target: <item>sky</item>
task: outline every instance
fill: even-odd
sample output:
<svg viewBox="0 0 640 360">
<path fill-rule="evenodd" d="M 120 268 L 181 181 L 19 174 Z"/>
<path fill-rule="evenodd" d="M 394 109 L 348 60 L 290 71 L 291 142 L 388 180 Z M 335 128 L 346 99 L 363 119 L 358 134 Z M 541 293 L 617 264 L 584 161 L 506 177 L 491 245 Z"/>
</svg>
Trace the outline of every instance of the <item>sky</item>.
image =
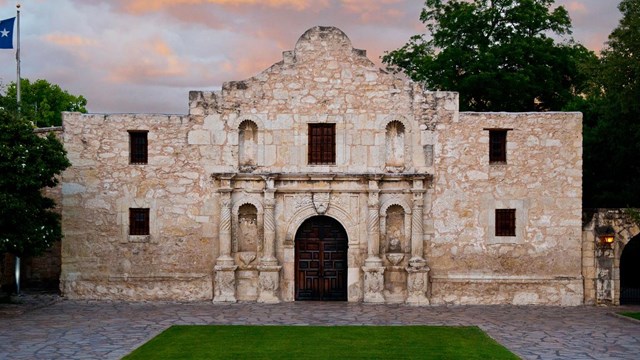
<svg viewBox="0 0 640 360">
<path fill-rule="evenodd" d="M 218 90 L 225 81 L 243 80 L 256 74 L 282 59 L 282 52 L 293 48 L 297 40 L 307 29 L 317 25 L 336 26 L 346 33 L 355 48 L 364 49 L 371 60 L 380 65 L 380 57 L 384 52 L 402 47 L 412 35 L 426 32 L 425 26 L 418 19 L 424 0 L 30 0 L 14 1 L 0 0 L 0 20 L 16 16 L 16 3 L 21 4 L 21 75 L 31 80 L 44 79 L 75 95 L 83 95 L 88 100 L 87 111 L 98 113 L 153 113 L 186 114 L 188 110 L 188 91 L 193 90 Z M 609 33 L 616 27 L 621 16 L 617 8 L 620 0 L 556 0 L 556 5 L 565 6 L 572 19 L 574 39 L 597 52 L 603 47 Z M 0 49 L 0 84 L 5 85 L 16 80 L 15 50 Z"/>
</svg>

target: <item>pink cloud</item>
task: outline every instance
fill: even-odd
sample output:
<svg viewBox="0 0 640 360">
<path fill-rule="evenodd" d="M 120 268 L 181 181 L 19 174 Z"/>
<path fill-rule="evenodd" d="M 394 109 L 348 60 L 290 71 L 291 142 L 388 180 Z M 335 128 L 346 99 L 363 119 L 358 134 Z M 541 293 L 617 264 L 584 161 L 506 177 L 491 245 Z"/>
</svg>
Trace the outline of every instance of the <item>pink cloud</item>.
<svg viewBox="0 0 640 360">
<path fill-rule="evenodd" d="M 127 62 L 114 67 L 110 71 L 107 77 L 108 81 L 118 83 L 135 81 L 144 82 L 146 80 L 155 78 L 180 77 L 187 75 L 188 64 L 183 60 L 176 56 L 167 43 L 160 39 L 152 39 L 151 41 L 136 49 L 129 49 L 134 56 L 130 57 Z"/>
<path fill-rule="evenodd" d="M 174 8 L 180 6 L 206 4 L 220 5 L 228 7 L 241 7 L 243 6 L 258 7 L 291 8 L 300 11 L 319 6 L 327 6 L 328 0 L 132 0 L 130 1 L 120 1 L 120 5 L 128 12 L 133 13 L 140 13 L 158 11 L 168 8 Z"/>
</svg>

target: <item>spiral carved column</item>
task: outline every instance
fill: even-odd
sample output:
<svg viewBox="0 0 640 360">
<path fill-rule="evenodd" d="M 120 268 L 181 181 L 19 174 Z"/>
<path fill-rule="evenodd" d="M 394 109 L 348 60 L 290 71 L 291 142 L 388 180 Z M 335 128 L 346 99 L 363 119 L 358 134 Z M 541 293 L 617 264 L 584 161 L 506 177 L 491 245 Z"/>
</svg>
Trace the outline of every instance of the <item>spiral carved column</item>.
<svg viewBox="0 0 640 360">
<path fill-rule="evenodd" d="M 281 268 L 278 264 L 277 258 L 275 256 L 275 193 L 274 180 L 271 176 L 264 179 L 266 184 L 264 192 L 264 222 L 263 229 L 264 236 L 263 251 L 263 255 L 260 260 L 260 264 L 258 267 L 259 273 L 258 292 L 258 302 L 267 303 L 276 303 L 280 301 L 278 296 L 279 284 L 279 272 Z"/>
<path fill-rule="evenodd" d="M 412 305 L 428 305 L 430 302 L 427 296 L 429 288 L 428 274 L 430 270 L 424 258 L 423 240 L 424 232 L 423 222 L 424 202 L 424 183 L 423 178 L 415 178 L 413 182 L 413 187 L 411 191 L 413 195 L 411 238 L 411 252 L 412 256 L 406 269 L 407 273 L 407 298 L 406 303 Z"/>
<path fill-rule="evenodd" d="M 382 265 L 382 261 L 379 255 L 380 231 L 379 216 L 379 194 L 378 179 L 371 179 L 369 182 L 368 207 L 367 227 L 368 233 L 368 257 L 365 261 L 365 265 L 362 269 L 364 273 L 364 302 L 371 303 L 384 303 L 385 301 L 383 293 L 384 289 L 384 272 L 385 268 Z"/>
<path fill-rule="evenodd" d="M 235 273 L 237 267 L 231 255 L 231 195 L 232 191 L 231 182 L 233 175 L 224 175 L 220 177 L 220 201 L 221 207 L 220 212 L 219 235 L 219 244 L 220 254 L 217 260 L 214 269 L 215 277 L 213 302 L 236 302 L 235 291 L 236 286 Z"/>
</svg>

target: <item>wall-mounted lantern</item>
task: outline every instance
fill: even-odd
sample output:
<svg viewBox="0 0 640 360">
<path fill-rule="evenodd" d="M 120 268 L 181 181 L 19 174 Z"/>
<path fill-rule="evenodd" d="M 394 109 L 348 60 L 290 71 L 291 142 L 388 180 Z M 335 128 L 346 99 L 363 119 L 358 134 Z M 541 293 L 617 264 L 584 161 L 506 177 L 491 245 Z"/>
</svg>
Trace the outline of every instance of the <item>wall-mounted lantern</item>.
<svg viewBox="0 0 640 360">
<path fill-rule="evenodd" d="M 610 226 L 603 226 L 596 229 L 597 238 L 596 240 L 601 247 L 611 248 L 615 240 L 615 233 L 614 229 Z"/>
</svg>

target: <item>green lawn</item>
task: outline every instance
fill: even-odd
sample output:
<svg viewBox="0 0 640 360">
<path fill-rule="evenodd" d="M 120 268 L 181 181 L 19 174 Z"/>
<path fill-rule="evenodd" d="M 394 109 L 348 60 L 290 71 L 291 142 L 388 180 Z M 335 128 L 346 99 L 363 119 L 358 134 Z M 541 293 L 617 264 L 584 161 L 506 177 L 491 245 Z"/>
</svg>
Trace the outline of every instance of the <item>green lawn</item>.
<svg viewBox="0 0 640 360">
<path fill-rule="evenodd" d="M 477 327 L 411 326 L 172 326 L 130 354 L 123 359 L 428 359 L 518 359 L 515 355 L 489 337 Z"/>
<path fill-rule="evenodd" d="M 640 312 L 622 312 L 618 314 L 629 317 L 640 320 Z"/>
</svg>

